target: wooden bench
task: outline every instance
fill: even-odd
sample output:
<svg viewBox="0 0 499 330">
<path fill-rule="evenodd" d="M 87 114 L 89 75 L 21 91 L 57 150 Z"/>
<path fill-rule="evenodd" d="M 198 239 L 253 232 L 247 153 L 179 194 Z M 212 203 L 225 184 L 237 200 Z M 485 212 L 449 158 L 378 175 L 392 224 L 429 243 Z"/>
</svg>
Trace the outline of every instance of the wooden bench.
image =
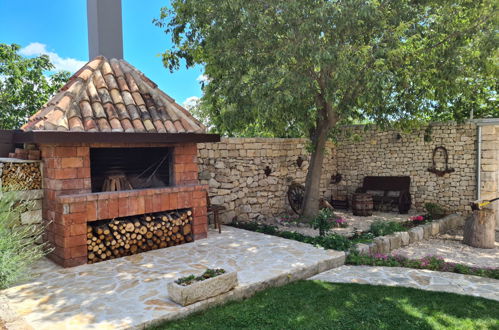
<svg viewBox="0 0 499 330">
<path fill-rule="evenodd" d="M 407 214 L 411 206 L 410 183 L 410 176 L 364 176 L 362 187 L 357 188 L 356 193 L 368 193 L 373 196 L 374 208 L 376 210 L 382 210 L 385 208 L 391 209 L 397 207 L 400 214 Z"/>
</svg>

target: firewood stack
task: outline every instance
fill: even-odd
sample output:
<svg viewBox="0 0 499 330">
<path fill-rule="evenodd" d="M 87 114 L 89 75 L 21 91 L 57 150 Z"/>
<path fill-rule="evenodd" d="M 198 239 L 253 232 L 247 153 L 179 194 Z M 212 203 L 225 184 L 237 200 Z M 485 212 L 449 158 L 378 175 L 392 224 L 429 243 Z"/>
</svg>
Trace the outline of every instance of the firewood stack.
<svg viewBox="0 0 499 330">
<path fill-rule="evenodd" d="M 2 186 L 4 191 L 21 190 L 25 190 L 42 189 L 42 179 L 39 162 L 35 162 L 33 163 L 4 163 L 3 167 L 2 176 Z"/>
<path fill-rule="evenodd" d="M 142 252 L 181 244 L 193 241 L 192 230 L 192 211 L 187 209 L 185 210 L 180 210 L 156 213 L 152 214 L 109 220 L 104 223 L 100 221 L 95 224 L 90 223 L 87 227 L 87 237 L 88 263 L 95 263 L 100 261 L 107 260 L 130 255 Z"/>
</svg>

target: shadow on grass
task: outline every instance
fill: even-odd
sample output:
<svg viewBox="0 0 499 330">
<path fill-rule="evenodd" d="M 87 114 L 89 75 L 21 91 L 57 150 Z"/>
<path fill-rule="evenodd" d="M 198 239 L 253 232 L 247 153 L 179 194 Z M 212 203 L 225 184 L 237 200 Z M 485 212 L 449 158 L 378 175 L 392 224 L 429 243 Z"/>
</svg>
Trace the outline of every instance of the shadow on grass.
<svg viewBox="0 0 499 330">
<path fill-rule="evenodd" d="M 233 302 L 178 321 L 164 324 L 150 329 L 178 329 L 182 328 L 205 329 L 375 329 L 424 329 L 447 328 L 486 329 L 499 329 L 499 302 L 478 298 L 448 293 L 432 292 L 408 288 L 364 285 L 356 284 L 336 284 L 317 281 L 300 281 L 278 288 L 274 288 L 258 293 L 253 297 L 242 302 Z"/>
</svg>

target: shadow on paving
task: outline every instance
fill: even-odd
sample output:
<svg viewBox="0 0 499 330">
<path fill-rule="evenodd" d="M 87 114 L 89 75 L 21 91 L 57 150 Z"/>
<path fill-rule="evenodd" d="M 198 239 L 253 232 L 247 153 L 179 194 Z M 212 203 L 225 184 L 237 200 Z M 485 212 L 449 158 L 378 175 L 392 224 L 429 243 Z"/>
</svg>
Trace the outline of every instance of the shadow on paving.
<svg viewBox="0 0 499 330">
<path fill-rule="evenodd" d="M 490 300 L 448 293 L 423 291 L 418 289 L 354 284 L 336 284 L 317 281 L 299 281 L 279 288 L 275 288 L 262 292 L 243 302 L 233 302 L 175 322 L 163 324 L 150 329 L 177 329 L 184 328 L 207 329 L 238 329 L 242 328 L 267 329 L 424 329 L 447 328 L 488 329 L 499 329 L 499 302 Z"/>
</svg>

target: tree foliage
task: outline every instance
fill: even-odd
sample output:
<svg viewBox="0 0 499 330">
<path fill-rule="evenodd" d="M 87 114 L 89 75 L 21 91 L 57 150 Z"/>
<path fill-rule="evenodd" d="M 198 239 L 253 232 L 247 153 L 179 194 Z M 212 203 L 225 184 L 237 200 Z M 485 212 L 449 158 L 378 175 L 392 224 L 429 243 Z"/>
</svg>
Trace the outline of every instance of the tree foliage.
<svg viewBox="0 0 499 330">
<path fill-rule="evenodd" d="M 32 58 L 25 58 L 18 54 L 20 46 L 15 44 L 10 45 L 4 44 L 0 44 L 0 129 L 17 129 L 26 121 L 28 117 L 40 109 L 57 90 L 62 87 L 69 77 L 69 73 L 63 71 L 47 76 L 46 72 L 55 69 L 50 62 L 48 56 L 44 55 Z"/>
<path fill-rule="evenodd" d="M 309 136 L 314 147 L 307 179 L 304 211 L 309 215 L 316 213 L 318 205 L 318 184 L 322 166 L 324 141 L 342 123 L 366 120 L 384 126 L 396 124 L 404 126 L 433 119 L 465 119 L 474 110 L 475 117 L 497 115 L 497 29 L 498 25 L 497 2 L 492 0 L 294 0 L 243 1 L 236 0 L 173 0 L 170 7 L 163 8 L 157 23 L 171 36 L 174 46 L 163 54 L 164 65 L 171 70 L 178 69 L 183 60 L 187 66 L 203 63 L 209 81 L 204 87 L 202 104 L 218 131 L 229 135 L 252 131 L 267 132 L 277 136 Z"/>
</svg>

